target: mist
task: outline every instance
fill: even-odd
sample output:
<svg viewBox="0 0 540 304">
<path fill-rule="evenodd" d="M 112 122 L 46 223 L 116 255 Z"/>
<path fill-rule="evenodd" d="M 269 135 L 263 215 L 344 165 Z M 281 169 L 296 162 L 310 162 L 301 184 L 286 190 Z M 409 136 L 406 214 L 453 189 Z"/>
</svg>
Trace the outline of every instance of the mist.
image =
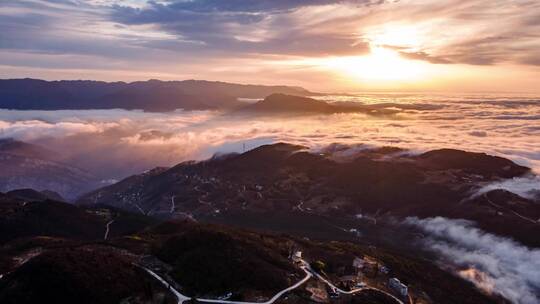
<svg viewBox="0 0 540 304">
<path fill-rule="evenodd" d="M 414 217 L 409 217 L 403 223 L 414 226 L 426 233 L 422 241 L 423 245 L 430 250 L 436 252 L 441 258 L 440 264 L 445 268 L 453 268 L 456 274 L 469 281 L 488 294 L 498 294 L 517 304 L 534 304 L 540 302 L 540 249 L 532 249 L 519 244 L 511 239 L 501 237 L 485 232 L 478 228 L 471 221 L 449 219 L 440 217 L 421 219 Z"/>
<path fill-rule="evenodd" d="M 527 102 L 520 111 L 516 111 L 513 100 L 490 102 L 479 102 L 477 97 L 457 96 L 372 94 L 374 95 L 324 96 L 320 98 L 330 101 L 359 102 L 381 109 L 389 108 L 392 114 L 384 115 L 353 114 L 268 116 L 248 117 L 213 111 L 178 111 L 163 113 L 150 113 L 141 111 L 113 110 L 89 110 L 31 111 L 0 110 L 0 138 L 9 137 L 43 146 L 56 152 L 62 162 L 87 170 L 101 179 L 119 179 L 159 166 L 171 166 L 186 160 L 203 160 L 217 153 L 242 152 L 260 145 L 281 141 L 304 145 L 316 152 L 325 149 L 332 144 L 337 143 L 351 147 L 340 152 L 343 157 L 353 154 L 355 150 L 379 146 L 393 146 L 406 149 L 408 153 L 420 153 L 427 150 L 445 148 L 453 148 L 487 153 L 509 158 L 520 164 L 532 167 L 537 172 L 540 168 L 540 151 L 536 143 L 540 142 L 539 105 Z"/>
<path fill-rule="evenodd" d="M 474 196 L 478 196 L 485 193 L 489 192 L 493 190 L 500 189 L 509 191 L 531 200 L 540 199 L 540 176 L 536 175 L 532 175 L 524 177 L 518 177 L 501 181 L 494 182 L 489 184 L 482 187 L 476 192 Z"/>
</svg>

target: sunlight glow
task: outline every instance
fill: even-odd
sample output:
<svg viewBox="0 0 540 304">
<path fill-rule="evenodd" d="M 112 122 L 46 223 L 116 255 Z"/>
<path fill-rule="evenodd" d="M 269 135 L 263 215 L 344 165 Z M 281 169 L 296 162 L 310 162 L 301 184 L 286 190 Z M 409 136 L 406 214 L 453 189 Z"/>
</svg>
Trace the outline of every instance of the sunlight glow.
<svg viewBox="0 0 540 304">
<path fill-rule="evenodd" d="M 371 45 L 382 46 L 395 46 L 411 48 L 417 47 L 424 41 L 424 33 L 420 30 L 418 25 L 415 26 L 411 25 L 397 25 L 389 24 L 372 30 L 368 30 L 364 37 L 369 40 Z"/>
<path fill-rule="evenodd" d="M 341 72 L 355 79 L 371 81 L 389 81 L 418 80 L 425 76 L 428 68 L 426 63 L 422 62 L 404 59 L 396 52 L 392 50 L 380 47 L 372 47 L 370 55 L 364 56 L 336 57 L 327 59 L 322 63 L 330 68 Z"/>
</svg>

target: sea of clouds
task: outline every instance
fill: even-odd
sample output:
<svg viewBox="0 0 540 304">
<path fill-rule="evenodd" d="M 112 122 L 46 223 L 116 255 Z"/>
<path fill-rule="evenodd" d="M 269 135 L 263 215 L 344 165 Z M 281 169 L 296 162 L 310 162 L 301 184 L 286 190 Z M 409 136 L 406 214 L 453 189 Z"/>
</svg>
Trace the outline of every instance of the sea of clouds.
<svg viewBox="0 0 540 304">
<path fill-rule="evenodd" d="M 282 141 L 305 145 L 316 150 L 333 143 L 340 143 L 356 147 L 360 144 L 367 146 L 397 146 L 417 153 L 431 149 L 452 148 L 489 153 L 509 158 L 540 172 L 540 101 L 531 97 L 516 96 L 387 94 L 365 94 L 350 96 L 325 96 L 320 98 L 330 101 L 360 102 L 393 109 L 395 113 L 387 115 L 346 114 L 302 116 L 262 117 L 248 117 L 208 111 L 178 111 L 167 113 L 148 113 L 140 111 L 112 110 L 20 111 L 0 110 L 0 138 L 10 137 L 46 146 L 64 156 L 65 160 L 96 172 L 104 178 L 119 178 L 157 166 L 170 166 L 187 159 L 205 159 L 218 152 L 242 152 L 244 148 L 250 149 L 262 144 Z"/>
</svg>

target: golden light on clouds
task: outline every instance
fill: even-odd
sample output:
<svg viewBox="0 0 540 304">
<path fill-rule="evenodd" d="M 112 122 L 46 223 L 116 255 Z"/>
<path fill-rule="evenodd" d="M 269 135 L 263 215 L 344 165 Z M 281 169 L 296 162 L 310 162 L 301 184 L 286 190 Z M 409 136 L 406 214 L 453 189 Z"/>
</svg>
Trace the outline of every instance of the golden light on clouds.
<svg viewBox="0 0 540 304">
<path fill-rule="evenodd" d="M 419 86 L 433 85 L 446 79 L 451 78 L 456 72 L 458 66 L 438 65 L 432 64 L 424 61 L 407 59 L 403 57 L 395 50 L 378 46 L 372 46 L 369 53 L 365 55 L 353 56 L 336 56 L 313 58 L 306 58 L 298 60 L 289 60 L 282 63 L 289 66 L 304 67 L 308 67 L 317 72 L 327 73 L 333 75 L 333 80 L 349 87 L 357 85 L 362 85 L 374 88 L 389 88 L 393 87 L 408 88 L 412 88 Z"/>
<path fill-rule="evenodd" d="M 381 46 L 402 46 L 410 48 L 411 47 L 417 47 L 424 41 L 424 35 L 420 29 L 420 26 L 408 25 L 400 25 L 386 24 L 379 27 L 368 29 L 366 31 L 365 38 L 369 40 L 372 45 Z"/>
<path fill-rule="evenodd" d="M 334 69 L 349 76 L 354 79 L 373 82 L 384 81 L 406 81 L 421 80 L 427 73 L 429 69 L 428 64 L 422 62 L 404 59 L 395 51 L 381 47 L 373 47 L 370 54 L 365 56 L 338 57 L 330 58 L 322 60 L 321 64 L 331 69 Z"/>
<path fill-rule="evenodd" d="M 398 49 L 405 48 L 410 51 L 419 51 L 425 37 L 419 26 L 399 24 L 388 24 L 384 26 L 368 29 L 363 38 L 369 41 L 370 49 L 369 55 L 357 56 L 335 57 L 322 59 L 318 64 L 330 69 L 336 71 L 349 78 L 351 82 L 358 81 L 365 83 L 379 84 L 393 82 L 406 83 L 421 82 L 438 75 L 444 74 L 443 69 L 425 61 L 407 59 L 400 55 Z"/>
<path fill-rule="evenodd" d="M 409 87 L 427 83 L 432 83 L 438 79 L 447 78 L 455 68 L 444 65 L 438 65 L 422 60 L 407 59 L 399 53 L 404 50 L 414 52 L 420 50 L 425 39 L 425 33 L 419 26 L 403 24 L 388 24 L 384 26 L 371 28 L 363 34 L 362 39 L 369 43 L 369 52 L 365 54 L 340 56 L 310 57 L 300 59 L 288 60 L 284 64 L 292 66 L 309 66 L 314 70 L 333 74 L 337 76 L 336 81 L 340 79 L 342 83 L 370 85 L 375 88 L 392 86 Z"/>
</svg>

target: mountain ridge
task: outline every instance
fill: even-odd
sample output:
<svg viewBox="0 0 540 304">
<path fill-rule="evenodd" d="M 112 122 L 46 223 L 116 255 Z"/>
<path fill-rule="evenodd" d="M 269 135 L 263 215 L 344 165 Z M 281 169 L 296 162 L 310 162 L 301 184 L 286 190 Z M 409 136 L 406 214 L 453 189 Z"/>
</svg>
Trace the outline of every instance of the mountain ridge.
<svg viewBox="0 0 540 304">
<path fill-rule="evenodd" d="M 134 109 L 139 109 L 147 111 L 172 111 L 177 109 L 194 110 L 223 109 L 238 107 L 243 105 L 238 98 L 263 98 L 273 93 L 284 93 L 304 96 L 317 94 L 300 87 L 275 85 L 273 86 L 261 85 L 239 84 L 215 81 L 197 80 L 169 81 L 154 80 L 129 82 L 110 82 L 87 80 L 69 80 L 49 81 L 37 79 L 25 78 L 23 79 L 0 79 L 0 108 L 24 110 L 94 109 L 111 109 L 115 108 Z"/>
<path fill-rule="evenodd" d="M 355 221 L 355 215 L 360 214 L 368 218 L 388 215 L 400 217 L 413 216 L 425 217 L 442 216 L 475 220 L 485 230 L 513 237 L 527 244 L 540 246 L 530 232 L 539 230 L 538 225 L 523 220 L 506 211 L 504 216 L 493 217 L 499 210 L 489 205 L 488 197 L 471 195 L 486 183 L 530 174 L 530 169 L 516 164 L 509 160 L 485 154 L 446 149 L 434 150 L 418 155 L 407 155 L 396 149 L 382 148 L 360 151 L 354 159 L 345 162 L 333 160 L 331 154 L 309 153 L 305 147 L 281 143 L 260 147 L 244 153 L 200 162 L 185 162 L 171 168 L 129 177 L 117 183 L 91 192 L 81 197 L 76 203 L 85 205 L 99 203 L 159 217 L 187 217 L 205 221 L 244 225 L 250 228 L 265 224 L 270 216 L 278 223 L 295 222 L 297 229 L 309 232 L 315 219 L 326 218 L 330 224 L 326 227 L 328 235 L 336 232 L 335 226 L 349 225 L 348 220 Z M 533 218 L 540 218 L 540 209 L 535 202 L 518 196 L 512 196 L 493 203 L 518 213 L 524 210 Z M 277 228 L 271 220 L 266 227 Z"/>
</svg>

